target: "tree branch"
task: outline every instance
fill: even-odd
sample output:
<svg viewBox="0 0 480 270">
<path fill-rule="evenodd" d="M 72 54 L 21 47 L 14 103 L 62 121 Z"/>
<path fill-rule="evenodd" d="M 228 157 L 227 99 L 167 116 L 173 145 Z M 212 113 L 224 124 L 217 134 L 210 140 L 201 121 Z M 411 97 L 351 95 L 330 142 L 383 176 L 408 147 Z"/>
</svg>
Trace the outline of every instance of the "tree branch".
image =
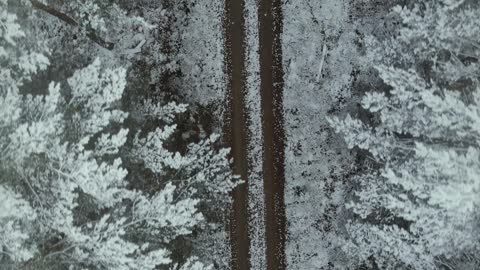
<svg viewBox="0 0 480 270">
<path fill-rule="evenodd" d="M 61 12 L 50 6 L 46 5 L 42 3 L 37 0 L 30 0 L 33 8 L 40 10 L 49 14 L 70 25 L 76 27 L 80 26 L 78 22 L 74 19 L 66 14 Z M 109 50 L 113 50 L 115 44 L 111 42 L 105 41 L 102 37 L 98 36 L 94 29 L 88 28 L 86 34 L 88 38 L 102 47 Z"/>
</svg>

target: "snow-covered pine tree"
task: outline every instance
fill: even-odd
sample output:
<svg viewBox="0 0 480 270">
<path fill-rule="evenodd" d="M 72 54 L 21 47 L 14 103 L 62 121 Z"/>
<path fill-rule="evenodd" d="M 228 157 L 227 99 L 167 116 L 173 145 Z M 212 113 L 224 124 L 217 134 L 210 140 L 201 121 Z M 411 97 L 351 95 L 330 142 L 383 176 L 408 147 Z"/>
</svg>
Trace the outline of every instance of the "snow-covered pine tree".
<svg viewBox="0 0 480 270">
<path fill-rule="evenodd" d="M 55 28 L 55 24 L 65 25 L 71 29 L 68 32 L 71 39 L 79 34 L 89 39 L 98 45 L 106 49 L 111 50 L 115 48 L 116 44 L 126 33 L 143 28 L 149 29 L 154 26 L 145 21 L 142 17 L 136 16 L 128 16 L 126 12 L 114 1 L 84 0 L 65 1 L 47 0 L 28 0 L 27 3 L 35 10 L 40 12 L 44 17 L 49 19 L 50 24 L 46 24 L 41 27 Z"/>
<path fill-rule="evenodd" d="M 431 0 L 416 4 L 410 9 L 403 7 L 394 8 L 392 15 L 403 23 L 396 37 L 382 40 L 371 38 L 368 57 L 389 89 L 385 91 L 368 92 L 362 100 L 362 107 L 373 115 L 368 124 L 348 116 L 345 120 L 330 119 L 332 125 L 338 132 L 343 133 L 349 146 L 367 150 L 381 169 L 372 169 L 365 174 L 354 178 L 357 189 L 355 196 L 349 207 L 355 215 L 347 226 L 351 241 L 344 249 L 357 260 L 366 263 L 375 263 L 379 269 L 437 269 L 442 266 L 451 269 L 477 269 L 479 259 L 477 255 L 480 248 L 478 207 L 479 203 L 480 175 L 480 89 L 478 84 L 480 47 L 476 38 L 480 32 L 479 7 L 464 1 Z"/>
<path fill-rule="evenodd" d="M 126 180 L 127 170 L 122 167 L 121 151 L 125 151 L 129 131 L 121 127 L 128 114 L 118 109 L 117 105 L 123 94 L 126 72 L 123 68 L 112 69 L 103 67 L 98 59 L 84 69 L 76 71 L 66 84 L 50 83 L 46 95 L 30 94 L 33 83 L 26 84 L 38 70 L 45 69 L 49 64 L 48 59 L 40 53 L 34 53 L 21 41 L 26 36 L 6 0 L 0 2 L 0 91 L 0 200 L 0 264 L 3 269 L 154 269 L 159 265 L 173 269 L 212 269 L 193 256 L 183 264 L 170 258 L 169 243 L 177 237 L 188 235 L 205 220 L 197 207 L 203 198 L 197 191 L 201 188 L 223 195 L 234 186 L 226 150 L 215 151 L 212 146 L 217 136 L 189 146 L 186 155 L 169 152 L 164 146 L 174 128 L 173 124 L 148 134 L 146 138 L 135 137 L 131 155 L 142 161 L 154 173 L 162 174 L 168 170 L 180 172 L 178 178 L 167 180 L 163 189 L 155 191 L 132 190 Z M 169 104 L 166 108 L 152 107 L 151 114 L 173 120 L 171 114 L 186 110 L 184 105 Z"/>
</svg>

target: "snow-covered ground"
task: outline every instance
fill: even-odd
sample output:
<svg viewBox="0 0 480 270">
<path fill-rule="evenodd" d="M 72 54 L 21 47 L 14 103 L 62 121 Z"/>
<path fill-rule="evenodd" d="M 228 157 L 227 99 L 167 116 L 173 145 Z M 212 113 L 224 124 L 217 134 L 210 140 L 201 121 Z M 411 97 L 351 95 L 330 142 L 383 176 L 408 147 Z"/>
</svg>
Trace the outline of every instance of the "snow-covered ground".
<svg viewBox="0 0 480 270">
<path fill-rule="evenodd" d="M 182 73 L 179 79 L 177 85 L 182 88 L 182 92 L 190 102 L 205 105 L 215 102 L 219 102 L 224 99 L 227 87 L 225 74 L 224 59 L 224 34 L 223 23 L 224 5 L 223 1 L 202 1 L 186 0 L 180 2 L 185 3 L 183 10 L 185 16 L 178 18 L 176 22 L 177 26 L 180 31 L 179 38 L 180 43 L 178 61 Z M 182 3 L 178 3 L 177 6 L 182 7 Z"/>
<path fill-rule="evenodd" d="M 353 164 L 353 158 L 339 137 L 332 132 L 326 120 L 330 112 L 344 109 L 343 102 L 351 97 L 350 88 L 357 52 L 354 42 L 355 38 L 355 30 L 349 20 L 349 3 L 345 0 L 292 1 L 284 0 L 284 20 L 283 51 L 285 75 L 284 101 L 287 139 L 286 164 L 286 206 L 288 225 L 287 256 L 289 269 L 328 269 L 334 267 L 342 270 L 341 239 L 337 235 L 336 219 L 338 214 L 334 210 L 343 205 L 342 180 Z"/>
<path fill-rule="evenodd" d="M 262 147 L 263 143 L 260 90 L 260 75 L 258 25 L 258 9 L 257 0 L 245 0 L 245 25 L 247 37 L 246 44 L 246 57 L 247 63 L 246 67 L 247 77 L 246 102 L 250 120 L 249 127 L 249 131 L 250 137 L 248 149 L 250 166 L 249 177 L 249 189 L 250 235 L 251 243 L 250 247 L 251 261 L 251 269 L 266 269 L 265 250 L 264 195 L 262 168 L 263 152 Z"/>
</svg>

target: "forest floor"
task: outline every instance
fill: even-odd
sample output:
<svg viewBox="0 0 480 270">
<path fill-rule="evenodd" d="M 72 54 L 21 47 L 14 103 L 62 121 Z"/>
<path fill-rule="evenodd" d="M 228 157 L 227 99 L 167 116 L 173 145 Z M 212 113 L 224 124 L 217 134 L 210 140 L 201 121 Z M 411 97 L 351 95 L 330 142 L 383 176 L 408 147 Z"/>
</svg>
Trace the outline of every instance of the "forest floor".
<svg viewBox="0 0 480 270">
<path fill-rule="evenodd" d="M 288 224 L 287 257 L 289 269 L 350 269 L 343 266 L 342 247 L 342 239 L 338 237 L 343 231 L 342 211 L 344 206 L 343 182 L 355 161 L 345 145 L 341 137 L 334 133 L 327 120 L 327 116 L 344 115 L 348 110 L 348 102 L 354 101 L 350 91 L 357 58 L 357 48 L 354 42 L 357 36 L 355 31 L 361 24 L 353 25 L 350 18 L 351 12 L 350 0 L 320 0 L 316 1 L 284 1 L 284 15 L 283 50 L 285 77 L 284 104 L 287 145 L 285 198 Z M 357 1 L 360 5 L 365 1 Z"/>
</svg>

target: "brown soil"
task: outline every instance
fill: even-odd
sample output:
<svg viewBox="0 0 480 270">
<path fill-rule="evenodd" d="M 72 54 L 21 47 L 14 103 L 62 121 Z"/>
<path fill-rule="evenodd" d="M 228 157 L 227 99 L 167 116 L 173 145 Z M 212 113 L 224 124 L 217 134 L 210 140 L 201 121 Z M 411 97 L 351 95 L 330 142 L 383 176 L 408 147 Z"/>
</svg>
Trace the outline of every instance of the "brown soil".
<svg viewBox="0 0 480 270">
<path fill-rule="evenodd" d="M 225 129 L 226 140 L 231 149 L 231 154 L 234 161 L 234 173 L 241 176 L 242 180 L 246 182 L 248 173 L 247 139 L 248 133 L 247 118 L 245 102 L 245 51 L 244 4 L 243 0 L 226 0 L 225 5 L 225 22 L 224 22 L 226 41 L 226 62 L 229 87 L 229 91 L 227 97 L 227 111 L 226 109 L 227 122 Z M 250 242 L 248 228 L 249 213 L 248 212 L 248 185 L 245 183 L 236 187 L 232 193 L 233 201 L 229 222 L 230 237 L 232 257 L 231 270 L 246 270 L 250 269 L 250 256 L 249 252 Z"/>
<path fill-rule="evenodd" d="M 286 237 L 286 220 L 284 194 L 285 184 L 285 140 L 283 106 L 283 75 L 281 37 L 283 27 L 282 6 L 281 0 L 261 0 L 259 8 L 260 61 L 262 121 L 264 141 L 263 173 L 264 177 L 266 243 L 267 270 L 281 270 L 286 269 L 285 243 Z"/>
</svg>

